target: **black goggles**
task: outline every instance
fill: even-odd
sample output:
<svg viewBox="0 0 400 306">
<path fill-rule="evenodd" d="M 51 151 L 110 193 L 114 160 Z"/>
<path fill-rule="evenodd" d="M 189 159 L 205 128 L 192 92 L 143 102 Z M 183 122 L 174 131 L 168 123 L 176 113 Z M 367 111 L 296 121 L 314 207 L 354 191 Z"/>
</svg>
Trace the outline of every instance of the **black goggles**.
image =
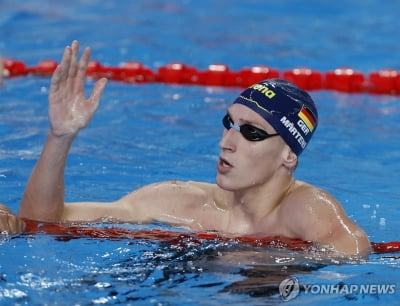
<svg viewBox="0 0 400 306">
<path fill-rule="evenodd" d="M 253 126 L 249 124 L 245 124 L 240 126 L 236 126 L 233 122 L 228 113 L 223 118 L 222 122 L 224 126 L 227 130 L 233 128 L 241 133 L 246 140 L 253 141 L 261 141 L 274 136 L 278 136 L 279 134 L 277 133 L 273 134 L 269 134 L 265 131 L 259 128 Z"/>
</svg>

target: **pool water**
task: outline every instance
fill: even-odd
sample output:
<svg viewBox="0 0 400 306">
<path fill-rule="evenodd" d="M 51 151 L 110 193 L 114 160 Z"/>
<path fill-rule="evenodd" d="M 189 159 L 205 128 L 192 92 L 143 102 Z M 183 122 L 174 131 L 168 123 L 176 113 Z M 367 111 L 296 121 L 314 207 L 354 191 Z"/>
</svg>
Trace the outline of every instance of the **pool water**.
<svg viewBox="0 0 400 306">
<path fill-rule="evenodd" d="M 367 73 L 385 68 L 400 70 L 398 35 L 400 2 L 382 3 L 378 1 L 338 1 L 334 3 L 317 1 L 234 1 L 137 1 L 124 3 L 97 1 L 4 1 L 0 2 L 0 55 L 35 65 L 44 58 L 59 60 L 63 48 L 74 39 L 92 47 L 93 58 L 104 64 L 116 66 L 125 61 L 137 60 L 154 69 L 170 62 L 181 62 L 203 69 L 212 63 L 225 63 L 234 70 L 261 64 L 282 70 L 304 65 L 323 72 L 345 66 Z M 396 289 L 392 294 L 365 293 L 331 294 L 301 292 L 291 303 L 333 305 L 344 302 L 364 304 L 395 304 L 400 297 L 399 253 L 372 254 L 365 260 L 339 262 L 295 251 L 260 248 L 212 240 L 195 242 L 188 238 L 175 243 L 156 239 L 102 239 L 62 237 L 43 234 L 17 236 L 0 242 L 0 304 L 41 305 L 139 304 L 152 305 L 198 305 L 241 304 L 258 305 L 284 303 L 279 293 L 279 284 L 289 275 L 295 276 L 301 284 L 394 285 Z M 80 133 L 72 148 L 66 172 L 66 200 L 71 201 L 112 201 L 145 184 L 172 179 L 214 182 L 219 139 L 222 133 L 221 117 L 241 88 L 172 85 L 157 83 L 137 85 L 109 82 L 96 116 L 88 128 Z M 296 177 L 326 189 L 342 202 L 349 216 L 360 225 L 374 242 L 399 241 L 400 214 L 397 208 L 399 200 L 400 146 L 400 96 L 352 94 L 321 90 L 310 92 L 319 106 L 320 122 L 316 134 L 301 158 Z M 48 129 L 47 112 L 48 78 L 28 76 L 5 80 L 0 92 L 0 200 L 16 212 L 29 174 L 40 152 Z M 94 224 L 98 227 L 110 226 L 133 230 L 152 229 L 177 230 L 164 225 Z M 89 80 L 87 86 L 88 93 L 94 83 Z"/>
</svg>

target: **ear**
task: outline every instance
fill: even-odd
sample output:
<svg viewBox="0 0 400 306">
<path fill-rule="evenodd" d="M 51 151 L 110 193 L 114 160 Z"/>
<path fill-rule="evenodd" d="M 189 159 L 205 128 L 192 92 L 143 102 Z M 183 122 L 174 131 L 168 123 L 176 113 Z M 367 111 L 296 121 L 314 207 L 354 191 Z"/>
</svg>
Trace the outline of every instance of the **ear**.
<svg viewBox="0 0 400 306">
<path fill-rule="evenodd" d="M 292 151 L 288 145 L 286 145 L 282 153 L 283 161 L 283 165 L 289 169 L 295 169 L 297 165 L 298 158 L 296 154 Z"/>
</svg>

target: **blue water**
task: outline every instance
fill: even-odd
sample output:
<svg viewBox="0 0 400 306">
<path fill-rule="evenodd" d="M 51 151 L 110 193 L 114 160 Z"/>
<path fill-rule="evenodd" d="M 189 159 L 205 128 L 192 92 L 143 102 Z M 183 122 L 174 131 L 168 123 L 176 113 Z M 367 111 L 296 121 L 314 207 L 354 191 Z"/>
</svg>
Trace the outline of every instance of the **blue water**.
<svg viewBox="0 0 400 306">
<path fill-rule="evenodd" d="M 105 65 L 118 65 L 123 61 L 137 60 L 154 69 L 165 64 L 178 61 L 203 69 L 212 63 L 224 63 L 233 69 L 262 64 L 282 70 L 305 66 L 324 72 L 344 65 L 366 73 L 384 68 L 400 69 L 398 34 L 400 2 L 360 1 L 167 1 L 20 1 L 4 1 L 0 1 L 0 55 L 34 65 L 45 58 L 59 60 L 62 49 L 74 39 L 93 49 L 93 58 Z M 0 243 L 0 304 L 52 305 L 129 304 L 163 305 L 234 304 L 264 305 L 282 302 L 276 287 L 287 275 L 296 275 L 302 284 L 396 284 L 396 294 L 300 294 L 292 303 L 336 305 L 341 302 L 369 304 L 395 304 L 399 299 L 400 291 L 398 254 L 372 255 L 365 261 L 336 264 L 294 252 L 262 249 L 205 241 L 200 246 L 187 241 L 180 244 L 139 240 L 97 240 L 84 238 L 64 241 L 48 235 L 20 236 Z M 112 201 L 147 183 L 172 179 L 214 182 L 219 137 L 222 133 L 221 118 L 240 88 L 229 88 L 154 84 L 132 85 L 109 82 L 97 114 L 89 127 L 80 134 L 72 148 L 66 172 L 67 201 Z M 400 214 L 398 210 L 400 161 L 400 97 L 316 91 L 310 93 L 319 105 L 320 123 L 316 134 L 301 158 L 296 177 L 326 189 L 342 202 L 349 216 L 360 225 L 374 242 L 399 240 Z M 6 80 L 0 91 L 0 201 L 17 211 L 26 181 L 41 149 L 47 130 L 47 94 L 49 79 L 29 76 Z M 121 224 L 124 228 L 139 229 L 148 227 Z M 156 224 L 149 227 L 171 229 L 163 225 Z M 88 81 L 87 90 L 94 84 Z"/>
</svg>

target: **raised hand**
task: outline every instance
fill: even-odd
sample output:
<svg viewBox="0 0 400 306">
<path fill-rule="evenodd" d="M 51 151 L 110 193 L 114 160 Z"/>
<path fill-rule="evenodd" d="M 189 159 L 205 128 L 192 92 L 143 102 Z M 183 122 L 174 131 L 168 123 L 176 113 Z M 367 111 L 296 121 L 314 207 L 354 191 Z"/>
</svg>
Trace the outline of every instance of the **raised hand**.
<svg viewBox="0 0 400 306">
<path fill-rule="evenodd" d="M 58 221 L 62 218 L 64 211 L 64 170 L 69 150 L 72 143 L 79 130 L 87 126 L 97 109 L 101 95 L 108 80 L 103 78 L 96 82 L 89 98 L 85 99 L 84 88 L 85 78 L 90 55 L 90 49 L 86 48 L 78 62 L 79 43 L 75 40 L 71 46 L 66 47 L 60 64 L 56 69 L 51 80 L 49 95 L 49 109 L 50 129 L 40 157 L 33 170 L 28 182 L 22 199 L 19 213 L 20 217 L 36 220 L 51 221 Z"/>
<path fill-rule="evenodd" d="M 75 135 L 83 128 L 87 126 L 97 109 L 100 98 L 107 82 L 107 79 L 103 78 L 97 81 L 89 98 L 85 99 L 84 87 L 86 72 L 90 56 L 90 49 L 86 48 L 78 62 L 79 44 L 77 41 L 73 41 L 72 46 L 66 46 L 60 65 L 56 69 L 51 80 L 49 95 L 49 115 L 51 130 L 54 136 Z"/>
</svg>

